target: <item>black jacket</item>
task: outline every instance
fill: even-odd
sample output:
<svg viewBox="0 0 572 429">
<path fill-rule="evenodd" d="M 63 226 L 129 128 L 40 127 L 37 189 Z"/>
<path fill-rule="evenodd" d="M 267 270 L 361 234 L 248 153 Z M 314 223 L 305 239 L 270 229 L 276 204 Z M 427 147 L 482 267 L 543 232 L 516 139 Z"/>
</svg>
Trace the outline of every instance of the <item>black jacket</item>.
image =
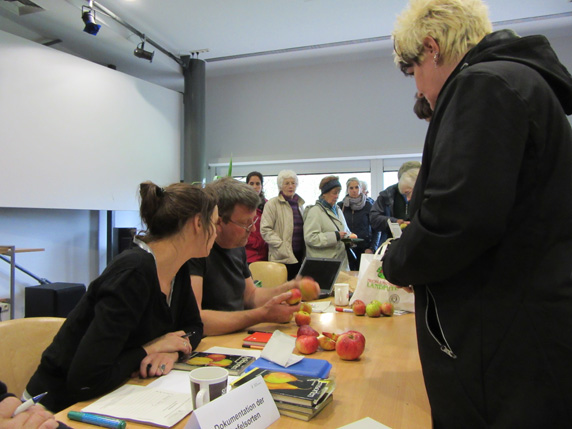
<svg viewBox="0 0 572 429">
<path fill-rule="evenodd" d="M 364 207 L 359 210 L 353 210 L 349 207 L 343 207 L 343 201 L 338 202 L 338 206 L 344 215 L 348 227 L 351 232 L 357 235 L 357 237 L 364 240 L 364 241 L 357 244 L 357 247 L 364 250 L 368 248 L 375 252 L 379 245 L 380 241 L 380 233 L 373 231 L 370 221 L 370 212 L 372 205 L 370 201 L 366 200 Z"/>
<path fill-rule="evenodd" d="M 389 281 L 399 285 L 414 285 L 415 291 L 418 342 L 435 428 L 462 426 L 466 428 L 496 427 L 500 428 L 539 427 L 549 422 L 552 427 L 572 427 L 572 134 L 567 115 L 572 113 L 572 79 L 543 36 L 519 37 L 507 30 L 488 35 L 462 59 L 440 92 L 426 138 L 421 168 L 411 201 L 412 221 L 401 237 L 390 245 L 382 266 Z"/>
</svg>

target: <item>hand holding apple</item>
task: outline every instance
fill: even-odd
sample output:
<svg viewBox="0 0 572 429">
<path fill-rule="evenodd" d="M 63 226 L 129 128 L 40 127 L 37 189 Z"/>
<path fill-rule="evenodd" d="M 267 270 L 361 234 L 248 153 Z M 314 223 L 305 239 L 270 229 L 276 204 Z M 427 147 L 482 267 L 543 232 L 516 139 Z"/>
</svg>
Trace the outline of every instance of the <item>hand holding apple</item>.
<svg viewBox="0 0 572 429">
<path fill-rule="evenodd" d="M 289 290 L 292 296 L 285 301 L 290 305 L 294 305 L 298 304 L 301 300 L 302 295 L 300 290 L 296 288 Z"/>
</svg>

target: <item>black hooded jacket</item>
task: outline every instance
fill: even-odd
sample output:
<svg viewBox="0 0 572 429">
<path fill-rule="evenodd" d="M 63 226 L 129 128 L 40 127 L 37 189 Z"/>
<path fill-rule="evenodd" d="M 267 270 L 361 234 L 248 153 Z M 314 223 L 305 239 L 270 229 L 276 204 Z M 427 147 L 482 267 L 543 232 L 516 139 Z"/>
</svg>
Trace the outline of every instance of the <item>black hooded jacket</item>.
<svg viewBox="0 0 572 429">
<path fill-rule="evenodd" d="M 547 423 L 554 427 L 572 427 L 572 226 L 572 130 L 566 114 L 572 114 L 572 78 L 543 36 L 519 37 L 511 31 L 503 30 L 489 35 L 466 54 L 441 89 L 427 134 L 421 168 L 411 201 L 412 221 L 401 237 L 389 246 L 383 265 L 384 274 L 391 283 L 415 286 L 417 333 L 421 360 L 435 427 L 494 428 L 541 427 Z"/>
</svg>

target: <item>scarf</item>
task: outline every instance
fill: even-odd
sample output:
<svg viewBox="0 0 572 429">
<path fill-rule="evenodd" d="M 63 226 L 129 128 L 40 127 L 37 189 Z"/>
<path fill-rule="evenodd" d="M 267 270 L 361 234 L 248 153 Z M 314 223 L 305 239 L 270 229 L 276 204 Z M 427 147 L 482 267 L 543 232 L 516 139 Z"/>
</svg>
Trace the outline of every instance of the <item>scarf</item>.
<svg viewBox="0 0 572 429">
<path fill-rule="evenodd" d="M 367 200 L 365 194 L 362 193 L 361 192 L 357 198 L 352 198 L 348 195 L 347 194 L 343 200 L 343 207 L 349 207 L 351 210 L 356 211 L 360 210 L 364 207 Z"/>
</svg>

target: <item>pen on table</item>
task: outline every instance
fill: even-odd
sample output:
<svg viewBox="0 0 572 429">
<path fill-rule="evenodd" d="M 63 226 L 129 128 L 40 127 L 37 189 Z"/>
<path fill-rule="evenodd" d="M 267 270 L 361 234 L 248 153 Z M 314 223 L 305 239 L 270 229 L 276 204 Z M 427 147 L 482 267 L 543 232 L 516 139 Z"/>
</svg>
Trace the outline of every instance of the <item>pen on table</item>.
<svg viewBox="0 0 572 429">
<path fill-rule="evenodd" d="M 242 345 L 243 348 L 248 348 L 257 349 L 261 350 L 264 349 L 264 346 L 252 345 Z"/>
<path fill-rule="evenodd" d="M 344 312 L 353 313 L 353 310 L 351 308 L 347 308 L 337 307 L 334 309 L 338 312 Z"/>
<path fill-rule="evenodd" d="M 91 424 L 109 428 L 112 429 L 124 429 L 126 426 L 126 421 L 110 417 L 89 413 L 74 411 L 69 411 L 67 416 L 71 420 L 73 420 Z"/>
<path fill-rule="evenodd" d="M 17 407 L 13 414 L 13 416 L 15 416 L 25 411 L 31 407 L 39 402 L 47 393 L 48 392 L 44 392 L 44 393 L 38 395 L 34 397 L 27 400 Z"/>
<path fill-rule="evenodd" d="M 186 333 L 181 337 L 184 338 L 188 338 L 196 334 L 196 331 L 191 331 Z"/>
<path fill-rule="evenodd" d="M 261 333 L 267 333 L 271 334 L 274 332 L 259 330 L 248 330 L 247 332 L 248 334 Z"/>
</svg>

